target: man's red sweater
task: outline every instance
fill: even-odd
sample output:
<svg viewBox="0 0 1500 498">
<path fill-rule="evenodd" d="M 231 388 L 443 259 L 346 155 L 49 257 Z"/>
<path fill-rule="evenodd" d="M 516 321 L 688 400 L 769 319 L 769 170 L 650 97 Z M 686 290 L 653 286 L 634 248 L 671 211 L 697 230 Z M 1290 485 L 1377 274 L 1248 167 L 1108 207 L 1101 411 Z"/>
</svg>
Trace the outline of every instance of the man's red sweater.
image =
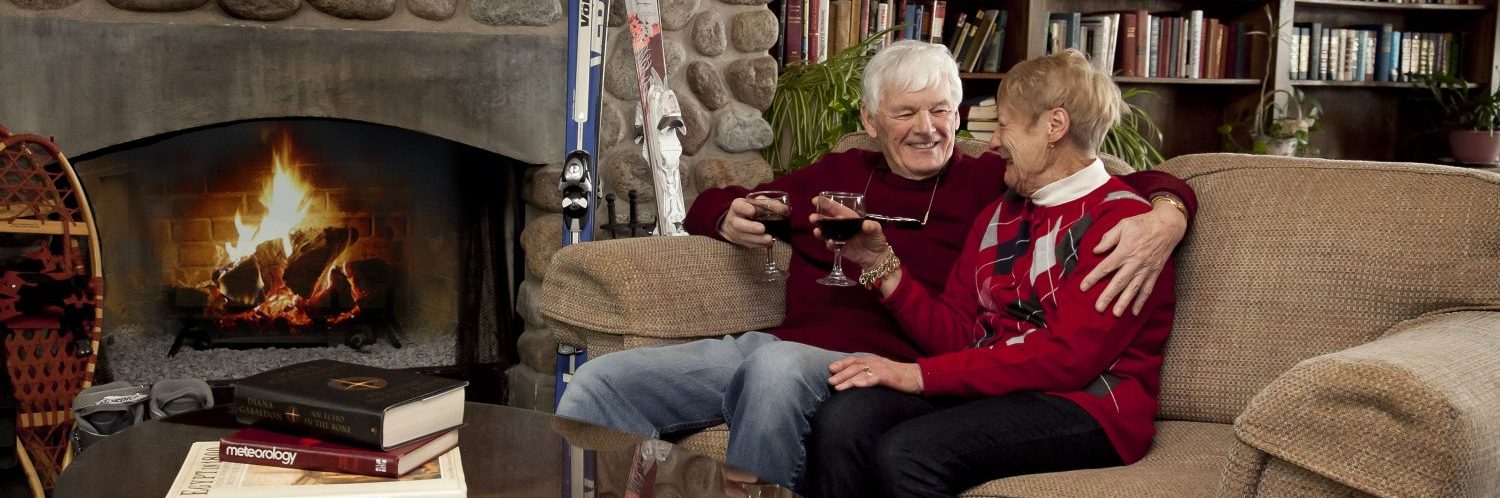
<svg viewBox="0 0 1500 498">
<path fill-rule="evenodd" d="M 1098 163 L 1040 190 L 1030 199 L 1011 193 L 987 207 L 974 222 L 961 256 L 943 288 L 904 278 L 885 302 L 906 330 L 931 357 L 919 359 L 926 396 L 972 399 L 1035 390 L 1068 398 L 1096 418 L 1126 465 L 1138 460 L 1148 451 L 1153 436 L 1163 347 L 1171 328 L 1175 302 L 1175 267 L 1168 261 L 1139 316 L 1128 312 L 1121 317 L 1095 311 L 1094 304 L 1105 286 L 1079 291 L 1080 281 L 1104 259 L 1092 251 L 1104 234 L 1123 219 L 1150 211 L 1150 204 L 1104 170 L 1102 163 Z M 901 246 L 892 244 L 905 261 Z"/>
<path fill-rule="evenodd" d="M 916 230 L 887 225 L 884 233 L 900 254 L 907 275 L 931 289 L 942 289 L 972 222 L 982 209 L 1004 193 L 1003 174 L 1007 163 L 997 155 L 987 154 L 976 159 L 956 152 L 941 176 L 918 181 L 903 178 L 890 171 L 881 153 L 858 149 L 825 155 L 820 161 L 757 187 L 753 190 L 787 190 L 793 212 L 790 244 L 793 249 L 787 285 L 785 321 L 771 332 L 779 338 L 840 352 L 867 352 L 904 362 L 942 352 L 926 350 L 909 336 L 879 300 L 879 294 L 859 287 L 834 287 L 817 284 L 815 280 L 828 273 L 834 255 L 813 234 L 807 216 L 813 208 L 812 199 L 821 191 L 865 192 L 865 208 L 872 213 L 921 219 L 931 202 L 931 214 L 925 227 Z M 718 223 L 732 201 L 753 191 L 740 187 L 706 189 L 698 196 L 687 213 L 684 226 L 690 233 L 718 238 Z M 1192 214 L 1197 206 L 1193 192 L 1186 184 L 1167 173 L 1147 171 L 1121 177 L 1139 192 L 1170 193 L 1183 200 Z M 845 273 L 856 278 L 860 271 L 857 265 L 845 260 Z"/>
</svg>

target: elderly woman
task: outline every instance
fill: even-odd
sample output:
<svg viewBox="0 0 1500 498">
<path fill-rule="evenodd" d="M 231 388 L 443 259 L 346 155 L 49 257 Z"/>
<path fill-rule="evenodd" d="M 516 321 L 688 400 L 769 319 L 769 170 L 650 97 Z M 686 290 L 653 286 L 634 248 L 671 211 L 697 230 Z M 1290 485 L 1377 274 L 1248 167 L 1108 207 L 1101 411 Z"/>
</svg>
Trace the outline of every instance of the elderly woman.
<svg viewBox="0 0 1500 498">
<path fill-rule="evenodd" d="M 1105 171 L 1096 149 L 1126 106 L 1109 75 L 1094 68 L 1079 52 L 1071 50 L 1015 65 L 998 89 L 999 125 L 989 146 L 1010 163 L 1003 176 L 1008 193 L 983 210 L 973 223 L 958 261 L 942 289 L 932 289 L 908 277 L 898 254 L 901 245 L 888 243 L 880 225 L 866 220 L 861 233 L 845 245 L 844 254 L 865 270 L 860 279 L 881 295 L 883 303 L 929 356 L 909 363 L 871 355 L 850 356 L 832 363 L 830 383 L 838 392 L 818 410 L 810 440 L 810 496 L 950 496 L 989 480 L 1012 475 L 1119 465 L 1140 460 L 1152 443 L 1163 346 L 1172 324 L 1174 272 L 1170 262 L 1155 281 L 1140 313 L 1117 316 L 1095 308 L 1100 289 L 1081 290 L 1082 279 L 1102 261 L 1091 249 L 1123 219 L 1150 211 L 1150 203 Z"/>
</svg>

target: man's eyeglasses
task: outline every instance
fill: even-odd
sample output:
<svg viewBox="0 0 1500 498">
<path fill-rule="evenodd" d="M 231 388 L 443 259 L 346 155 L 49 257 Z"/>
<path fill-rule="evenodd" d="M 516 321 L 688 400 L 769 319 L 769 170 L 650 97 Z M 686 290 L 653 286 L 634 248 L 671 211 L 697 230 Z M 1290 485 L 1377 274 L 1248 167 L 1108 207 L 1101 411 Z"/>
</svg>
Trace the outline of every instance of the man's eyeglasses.
<svg viewBox="0 0 1500 498">
<path fill-rule="evenodd" d="M 946 168 L 939 172 L 935 179 L 933 188 L 926 211 L 921 219 L 897 216 L 890 216 L 867 212 L 863 218 L 883 223 L 889 223 L 901 228 L 910 229 L 921 229 L 927 224 L 935 198 L 936 192 L 940 184 L 942 175 L 946 170 Z M 868 194 L 868 187 L 874 175 L 873 170 L 867 181 L 864 194 Z"/>
</svg>

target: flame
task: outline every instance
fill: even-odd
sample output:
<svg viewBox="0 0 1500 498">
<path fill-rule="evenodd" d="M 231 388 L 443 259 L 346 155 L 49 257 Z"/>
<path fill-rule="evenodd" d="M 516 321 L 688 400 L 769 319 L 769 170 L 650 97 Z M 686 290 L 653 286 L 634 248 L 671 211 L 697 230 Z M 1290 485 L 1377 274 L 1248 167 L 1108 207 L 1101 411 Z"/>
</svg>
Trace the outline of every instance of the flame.
<svg viewBox="0 0 1500 498">
<path fill-rule="evenodd" d="M 244 222 L 241 213 L 237 212 L 234 221 L 238 234 L 238 240 L 233 243 L 225 243 L 224 248 L 231 261 L 238 261 L 253 255 L 260 243 L 280 239 L 286 255 L 292 254 L 291 233 L 305 218 L 309 209 L 308 189 L 301 180 L 293 176 L 290 139 L 282 139 L 280 152 L 273 150 L 273 176 L 264 189 L 259 201 L 268 210 L 259 225 L 255 227 Z"/>
</svg>

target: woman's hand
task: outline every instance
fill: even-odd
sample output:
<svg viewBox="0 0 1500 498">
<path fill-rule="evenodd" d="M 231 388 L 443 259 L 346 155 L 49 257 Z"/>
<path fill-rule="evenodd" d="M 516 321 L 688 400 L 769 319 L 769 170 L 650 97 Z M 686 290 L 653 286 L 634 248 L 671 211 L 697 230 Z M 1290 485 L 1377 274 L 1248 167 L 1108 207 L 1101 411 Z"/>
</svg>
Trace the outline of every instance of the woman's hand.
<svg viewBox="0 0 1500 498">
<path fill-rule="evenodd" d="M 719 227 L 719 234 L 724 240 L 737 245 L 753 248 L 766 248 L 772 246 L 774 238 L 766 233 L 764 225 L 753 219 L 756 213 L 756 207 L 749 201 L 743 198 L 736 198 L 731 204 L 725 213 Z"/>
<path fill-rule="evenodd" d="M 828 367 L 832 375 L 828 382 L 839 392 L 854 387 L 867 387 L 884 386 L 897 391 L 912 394 L 920 394 L 923 389 L 920 366 L 914 363 L 900 363 L 882 357 L 871 355 L 855 355 L 834 362 Z"/>
<path fill-rule="evenodd" d="M 1186 233 L 1187 223 L 1186 216 L 1170 205 L 1154 205 L 1151 212 L 1125 219 L 1106 233 L 1094 250 L 1095 254 L 1111 253 L 1083 279 L 1080 289 L 1086 291 L 1111 273 L 1115 274 L 1096 302 L 1096 311 L 1103 313 L 1111 301 L 1116 301 L 1112 311 L 1115 316 L 1122 316 L 1128 306 L 1134 314 L 1139 314 L 1151 292 L 1167 260 Z"/>
<path fill-rule="evenodd" d="M 864 268 L 873 267 L 890 247 L 883 234 L 883 229 L 879 223 L 868 220 L 863 220 L 860 232 L 845 242 L 842 256 Z M 826 217 L 820 214 L 826 212 L 843 217 L 859 217 L 859 214 L 850 209 L 819 196 L 813 198 L 814 212 L 808 216 L 815 228 L 818 220 Z M 825 243 L 831 252 L 836 243 L 825 238 Z M 814 228 L 814 235 L 823 239 L 822 229 Z"/>
</svg>

